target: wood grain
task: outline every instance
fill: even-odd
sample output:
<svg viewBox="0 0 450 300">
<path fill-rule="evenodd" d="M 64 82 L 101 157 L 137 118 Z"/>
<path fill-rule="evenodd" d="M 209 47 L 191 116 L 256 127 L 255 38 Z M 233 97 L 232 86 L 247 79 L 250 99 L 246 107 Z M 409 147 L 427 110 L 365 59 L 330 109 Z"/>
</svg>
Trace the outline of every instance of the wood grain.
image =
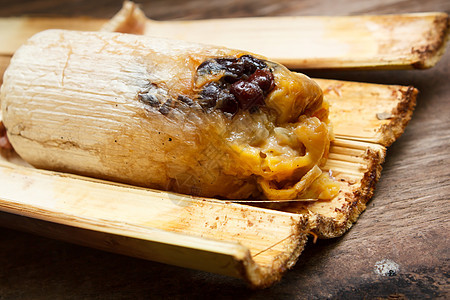
<svg viewBox="0 0 450 300">
<path fill-rule="evenodd" d="M 150 297 L 182 298 L 215 297 L 314 299 L 343 298 L 348 299 L 401 297 L 412 299 L 448 298 L 450 290 L 448 276 L 450 270 L 449 243 L 449 210 L 450 178 L 448 142 L 450 135 L 450 93 L 448 87 L 450 59 L 448 52 L 435 68 L 424 71 L 340 72 L 308 71 L 308 76 L 415 86 L 421 91 L 414 116 L 403 136 L 389 148 L 383 172 L 374 197 L 365 212 L 349 233 L 339 239 L 320 241 L 314 246 L 311 242 L 299 262 L 278 285 L 263 291 L 252 291 L 236 279 L 136 259 L 76 246 L 7 229 L 0 229 L 0 295 L 6 299 L 52 299 L 142 299 Z M 349 15 L 359 13 L 393 13 L 441 10 L 450 13 L 450 4 L 447 0 L 417 1 L 356 1 L 345 0 L 332 2 L 326 1 L 196 1 L 154 1 L 144 6 L 147 15 L 156 19 L 198 18 L 273 15 Z M 112 16 L 121 6 L 120 1 L 10 1 L 2 4 L 1 16 L 15 16 L 32 13 L 61 14 L 74 16 L 87 15 L 106 18 Z M 374 272 L 375 263 L 388 259 L 398 264 L 400 268 L 385 277 Z M 38 227 L 43 225 L 23 217 L 22 221 Z M 7 224 L 8 215 L 1 215 Z"/>
</svg>

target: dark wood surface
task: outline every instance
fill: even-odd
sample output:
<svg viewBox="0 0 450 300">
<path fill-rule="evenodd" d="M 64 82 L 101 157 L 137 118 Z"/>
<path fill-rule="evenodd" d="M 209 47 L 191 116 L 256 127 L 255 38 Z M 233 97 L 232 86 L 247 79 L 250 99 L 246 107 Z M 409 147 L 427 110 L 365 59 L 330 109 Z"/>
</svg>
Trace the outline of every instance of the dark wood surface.
<svg viewBox="0 0 450 300">
<path fill-rule="evenodd" d="M 450 52 L 446 54 L 434 69 L 422 71 L 306 71 L 309 76 L 379 83 L 413 85 L 420 90 L 416 111 L 403 136 L 389 148 L 383 172 L 374 197 L 359 220 L 349 232 L 340 238 L 309 243 L 294 268 L 286 273 L 282 281 L 269 289 L 256 291 L 250 290 L 240 280 L 193 270 L 185 269 L 103 252 L 0 227 L 0 299 L 136 299 L 159 298 L 236 298 L 361 299 L 394 298 L 423 299 L 450 298 L 450 254 L 449 250 L 450 208 Z M 415 1 L 392 0 L 388 1 L 317 0 L 295 1 L 218 0 L 210 1 L 155 0 L 142 5 L 148 17 L 160 20 L 283 15 L 343 15 L 429 11 L 442 11 L 450 13 L 450 0 Z M 122 1 L 104 0 L 98 1 L 76 0 L 65 1 L 49 0 L 34 1 L 30 0 L 9 1 L 1 0 L 0 17 L 27 15 L 90 16 L 108 18 L 120 9 Z M 377 265 L 384 263 L 386 267 L 384 275 L 377 273 Z"/>
</svg>

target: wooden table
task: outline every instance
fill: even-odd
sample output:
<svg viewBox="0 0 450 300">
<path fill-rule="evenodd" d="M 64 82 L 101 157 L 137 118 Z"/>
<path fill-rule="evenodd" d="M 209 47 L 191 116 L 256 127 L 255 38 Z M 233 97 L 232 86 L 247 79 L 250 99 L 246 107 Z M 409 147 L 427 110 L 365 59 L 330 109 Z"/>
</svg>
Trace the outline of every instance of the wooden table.
<svg viewBox="0 0 450 300">
<path fill-rule="evenodd" d="M 364 298 L 417 299 L 450 297 L 449 273 L 450 185 L 450 70 L 450 53 L 447 53 L 434 69 L 421 71 L 305 71 L 309 76 L 379 83 L 413 85 L 421 91 L 415 113 L 403 136 L 389 148 L 382 175 L 373 198 L 359 220 L 349 232 L 340 238 L 310 242 L 294 268 L 285 275 L 281 282 L 267 290 L 251 291 L 239 280 L 203 272 L 185 269 L 103 252 L 7 229 L 0 228 L 0 299 L 113 299 L 167 298 L 229 297 L 322 299 L 330 298 L 360 299 Z M 446 0 L 418 1 L 360 1 L 343 0 L 339 1 L 314 0 L 296 1 L 215 0 L 211 1 L 158 1 L 143 4 L 143 9 L 149 17 L 159 20 L 280 15 L 343 15 L 432 11 L 450 12 L 450 2 Z M 28 14 L 37 15 L 89 16 L 108 18 L 120 9 L 121 1 L 106 0 L 32 1 L 21 0 L 2 3 L 0 17 Z"/>
</svg>

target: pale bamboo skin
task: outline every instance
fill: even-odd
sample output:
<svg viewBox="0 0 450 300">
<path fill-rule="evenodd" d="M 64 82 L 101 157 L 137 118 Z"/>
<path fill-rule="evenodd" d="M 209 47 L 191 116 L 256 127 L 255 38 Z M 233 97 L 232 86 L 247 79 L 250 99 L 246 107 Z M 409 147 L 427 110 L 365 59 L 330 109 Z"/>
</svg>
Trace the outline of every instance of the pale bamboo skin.
<svg viewBox="0 0 450 300">
<path fill-rule="evenodd" d="M 241 159 L 246 150 L 256 151 L 261 128 L 270 132 L 275 126 L 291 130 L 303 126 L 319 133 L 319 146 L 306 149 L 308 162 L 301 171 L 303 175 L 310 169 L 317 171 L 317 167 L 324 163 L 331 137 L 328 130 L 327 105 L 317 84 L 305 76 L 293 73 L 278 64 L 271 63 L 276 86 L 266 99 L 267 108 L 253 114 L 241 111 L 231 119 L 218 110 L 207 114 L 198 107 L 194 108 L 181 104 L 166 115 L 139 101 L 138 94 L 156 87 L 173 100 L 179 95 L 193 97 L 200 87 L 195 81 L 196 68 L 206 59 L 217 57 L 236 57 L 247 53 L 240 51 L 189 43 L 122 34 L 98 32 L 94 33 L 50 30 L 35 35 L 16 52 L 5 74 L 1 94 L 3 120 L 13 147 L 22 158 L 36 167 L 80 174 L 149 187 L 203 196 L 232 198 L 263 197 L 258 181 L 264 176 L 268 179 L 289 177 L 294 171 L 266 174 L 260 166 L 248 165 Z M 287 155 L 297 155 L 298 151 L 292 148 Z M 298 116 L 307 113 L 300 122 Z M 297 197 L 299 193 L 295 192 L 289 197 Z M 308 186 L 312 179 L 302 185 Z"/>
<path fill-rule="evenodd" d="M 125 1 L 122 8 L 115 16 L 102 26 L 102 30 L 147 35 L 155 37 L 171 38 L 201 43 L 205 43 L 243 49 L 262 54 L 270 59 L 281 63 L 291 69 L 327 69 L 331 68 L 342 69 L 406 69 L 417 68 L 421 69 L 433 67 L 444 54 L 449 27 L 447 13 L 439 12 L 386 15 L 344 16 L 340 17 L 318 16 L 269 17 L 224 19 L 159 21 L 148 19 L 138 5 L 130 1 Z"/>
</svg>

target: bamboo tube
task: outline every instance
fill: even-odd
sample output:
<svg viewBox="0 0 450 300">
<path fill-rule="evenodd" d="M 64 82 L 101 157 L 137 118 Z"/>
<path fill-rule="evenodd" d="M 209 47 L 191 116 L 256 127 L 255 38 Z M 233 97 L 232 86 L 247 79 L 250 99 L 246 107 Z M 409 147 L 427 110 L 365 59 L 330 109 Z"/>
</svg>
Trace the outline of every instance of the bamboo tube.
<svg viewBox="0 0 450 300">
<path fill-rule="evenodd" d="M 293 265 L 304 246 L 309 231 L 325 238 L 338 236 L 347 230 L 356 219 L 373 193 L 374 186 L 379 177 L 386 146 L 398 137 L 410 119 L 417 91 L 413 88 L 324 80 L 318 80 L 331 105 L 330 118 L 335 127 L 336 139 L 331 146 L 329 159 L 325 167 L 342 184 L 339 196 L 328 202 L 323 201 L 283 203 L 272 203 L 269 208 L 260 208 L 209 199 L 197 198 L 139 188 L 65 174 L 38 170 L 22 165 L 17 157 L 3 158 L 0 162 L 0 209 L 5 212 L 24 216 L 63 225 L 62 229 L 53 230 L 51 225 L 31 229 L 43 234 L 112 251 L 159 261 L 243 278 L 255 286 L 266 286 L 278 279 L 284 271 Z M 349 128 L 363 128 L 352 132 Z M 388 117 L 380 118 L 380 113 Z M 67 233 L 77 233 L 72 237 Z"/>
</svg>

